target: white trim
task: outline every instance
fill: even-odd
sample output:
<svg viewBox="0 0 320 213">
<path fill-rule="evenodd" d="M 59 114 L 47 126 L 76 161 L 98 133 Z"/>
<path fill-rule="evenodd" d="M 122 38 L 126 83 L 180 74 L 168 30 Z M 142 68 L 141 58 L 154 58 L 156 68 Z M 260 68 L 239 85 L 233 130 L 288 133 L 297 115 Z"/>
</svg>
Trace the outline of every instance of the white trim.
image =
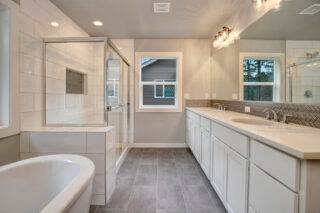
<svg viewBox="0 0 320 213">
<path fill-rule="evenodd" d="M 285 54 L 283 53 L 271 53 L 251 52 L 240 52 L 239 55 L 239 100 L 243 102 L 243 89 L 244 85 L 274 85 L 274 89 L 273 102 L 279 102 L 284 100 L 285 94 L 285 58 Z M 274 77 L 274 82 L 248 82 L 244 83 L 243 74 L 243 61 L 245 57 L 248 57 L 254 59 L 264 59 L 266 60 L 271 59 L 276 61 L 278 59 L 278 63 L 280 63 L 280 67 L 276 68 L 277 64 L 276 63 L 274 64 L 275 68 Z M 276 70 L 280 70 L 277 73 Z"/>
<path fill-rule="evenodd" d="M 121 154 L 119 158 L 116 163 L 116 173 L 118 173 L 118 172 L 126 158 L 131 148 L 131 146 L 128 146 Z"/>
<path fill-rule="evenodd" d="M 18 134 L 20 127 L 20 122 L 19 99 L 19 73 L 20 75 L 19 68 L 19 46 L 20 42 L 19 37 L 19 5 L 11 0 L 0 0 L 0 3 L 6 6 L 10 9 L 11 28 L 10 45 L 10 51 L 11 49 L 10 58 L 10 110 L 10 115 L 9 126 L 6 126 L 0 129 L 0 138 L 2 138 Z"/>
<path fill-rule="evenodd" d="M 185 148 L 190 147 L 185 143 L 140 143 L 134 142 L 136 143 L 133 143 L 131 147 L 136 148 Z"/>
<path fill-rule="evenodd" d="M 135 112 L 182 112 L 182 64 L 183 56 L 182 52 L 135 52 L 135 86 L 136 90 L 135 97 Z M 139 96 L 142 94 L 143 85 L 154 85 L 154 82 L 141 82 L 141 66 L 140 61 L 142 57 L 145 57 L 159 59 L 177 59 L 177 78 L 176 82 L 159 82 L 156 84 L 170 85 L 168 84 L 176 85 L 175 94 L 175 106 L 153 106 L 155 105 L 149 106 L 142 104 L 143 99 Z"/>
<path fill-rule="evenodd" d="M 168 98 L 172 98 L 170 99 L 174 98 L 175 100 L 175 97 L 165 97 L 165 86 L 168 86 L 166 85 L 170 86 L 172 85 L 176 87 L 176 82 L 167 82 L 172 79 L 165 79 L 161 80 L 163 79 L 159 80 L 157 79 L 153 81 L 155 82 L 154 86 L 154 97 L 155 99 L 160 98 L 158 99 Z M 156 87 L 158 86 L 162 86 L 162 96 L 157 96 L 156 94 L 157 90 Z M 157 83 L 162 83 L 160 84 Z M 164 84 L 165 83 L 167 84 Z M 168 84 L 169 83 L 171 84 Z M 175 84 L 172 84 L 173 83 Z"/>
</svg>

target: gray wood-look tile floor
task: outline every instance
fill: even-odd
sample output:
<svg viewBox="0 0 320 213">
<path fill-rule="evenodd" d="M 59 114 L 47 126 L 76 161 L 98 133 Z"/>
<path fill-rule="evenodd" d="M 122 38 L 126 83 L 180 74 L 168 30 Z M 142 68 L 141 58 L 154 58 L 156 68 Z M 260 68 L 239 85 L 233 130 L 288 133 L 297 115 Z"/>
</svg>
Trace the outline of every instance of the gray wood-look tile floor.
<svg viewBox="0 0 320 213">
<path fill-rule="evenodd" d="M 223 205 L 219 199 L 199 165 L 189 149 L 154 149 L 148 148 L 140 149 L 131 149 L 125 161 L 117 174 L 117 185 L 113 195 L 106 207 L 98 206 L 91 206 L 90 213 L 222 213 L 226 211 Z"/>
</svg>

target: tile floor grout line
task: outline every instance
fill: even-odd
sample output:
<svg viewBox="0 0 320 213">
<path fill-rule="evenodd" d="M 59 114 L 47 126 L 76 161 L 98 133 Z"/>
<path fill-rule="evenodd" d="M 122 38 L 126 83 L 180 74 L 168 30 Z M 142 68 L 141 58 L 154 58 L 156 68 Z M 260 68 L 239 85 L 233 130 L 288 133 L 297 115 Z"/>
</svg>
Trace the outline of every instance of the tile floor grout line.
<svg viewBox="0 0 320 213">
<path fill-rule="evenodd" d="M 160 153 L 156 152 L 156 167 L 157 175 L 156 190 L 156 200 L 155 213 L 157 213 L 158 203 L 158 187 L 159 175 L 158 171 L 159 167 L 159 154 Z"/>
<path fill-rule="evenodd" d="M 134 190 L 133 189 L 135 185 L 136 178 L 138 173 L 138 170 L 140 166 L 141 157 L 140 155 L 142 155 L 140 152 L 139 155 L 139 160 L 138 160 L 137 164 L 138 162 L 137 169 L 133 182 L 133 185 L 131 187 L 131 191 L 129 197 L 128 202 L 125 208 L 125 212 L 129 211 L 128 210 L 129 205 L 133 195 L 132 195 Z"/>
<path fill-rule="evenodd" d="M 177 174 L 178 180 L 180 187 L 180 188 L 182 195 L 183 200 L 185 207 L 186 212 L 188 212 L 188 210 L 185 197 L 184 193 L 182 189 L 181 177 L 180 179 L 178 172 L 176 172 Z M 174 161 L 174 163 L 176 171 L 177 171 L 177 163 L 174 153 L 172 153 Z"/>
</svg>

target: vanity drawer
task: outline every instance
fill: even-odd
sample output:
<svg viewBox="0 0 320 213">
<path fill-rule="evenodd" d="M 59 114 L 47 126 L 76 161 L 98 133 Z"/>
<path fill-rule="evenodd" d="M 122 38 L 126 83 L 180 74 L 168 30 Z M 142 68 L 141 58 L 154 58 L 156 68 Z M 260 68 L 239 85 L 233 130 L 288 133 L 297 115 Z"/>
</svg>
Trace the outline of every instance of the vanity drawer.
<svg viewBox="0 0 320 213">
<path fill-rule="evenodd" d="M 189 111 L 187 111 L 187 117 L 188 117 L 195 122 L 199 124 L 200 124 L 200 115 L 197 114 L 193 112 Z"/>
<path fill-rule="evenodd" d="M 260 169 L 255 166 L 256 165 L 251 164 L 250 167 L 249 200 L 250 212 L 259 213 L 298 213 L 298 194 L 293 192 Z"/>
<path fill-rule="evenodd" d="M 211 134 L 232 148 L 243 156 L 247 158 L 248 156 L 248 150 L 249 138 L 235 131 L 216 123 L 217 122 L 211 122 Z"/>
<path fill-rule="evenodd" d="M 210 126 L 211 120 L 208 119 L 204 117 L 201 117 L 200 119 L 200 123 L 201 127 L 209 132 L 210 132 Z"/>
<path fill-rule="evenodd" d="M 250 155 L 251 157 L 251 161 L 253 162 L 262 169 L 279 181 L 290 188 L 294 191 L 298 192 L 299 188 L 300 161 L 299 160 L 279 151 L 276 150 L 257 141 L 253 140 L 251 142 L 251 151 Z"/>
</svg>

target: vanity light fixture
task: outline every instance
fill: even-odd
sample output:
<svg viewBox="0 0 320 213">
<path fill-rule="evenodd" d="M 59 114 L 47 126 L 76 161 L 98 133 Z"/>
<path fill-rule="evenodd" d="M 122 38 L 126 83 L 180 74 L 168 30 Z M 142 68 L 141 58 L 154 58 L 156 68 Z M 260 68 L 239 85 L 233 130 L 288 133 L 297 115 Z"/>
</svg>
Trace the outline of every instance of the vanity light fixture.
<svg viewBox="0 0 320 213">
<path fill-rule="evenodd" d="M 225 26 L 224 26 L 221 31 L 219 31 L 217 35 L 215 35 L 213 43 L 213 46 L 216 47 L 220 46 L 229 39 L 230 33 L 231 33 L 231 29 Z"/>
<path fill-rule="evenodd" d="M 103 26 L 103 22 L 99 21 L 100 20 L 96 20 L 92 22 L 94 23 L 93 24 L 96 26 Z"/>
<path fill-rule="evenodd" d="M 59 27 L 59 23 L 55 21 L 53 21 L 50 23 L 52 27 Z"/>
<path fill-rule="evenodd" d="M 260 9 L 263 5 L 266 1 L 267 3 L 267 0 L 252 0 L 252 4 L 253 3 L 255 8 L 258 9 Z"/>
<path fill-rule="evenodd" d="M 264 9 L 274 8 L 276 12 L 277 11 L 278 11 L 280 7 L 280 2 L 283 0 L 251 0 L 253 4 L 255 9 L 259 10 L 263 8 Z"/>
</svg>

